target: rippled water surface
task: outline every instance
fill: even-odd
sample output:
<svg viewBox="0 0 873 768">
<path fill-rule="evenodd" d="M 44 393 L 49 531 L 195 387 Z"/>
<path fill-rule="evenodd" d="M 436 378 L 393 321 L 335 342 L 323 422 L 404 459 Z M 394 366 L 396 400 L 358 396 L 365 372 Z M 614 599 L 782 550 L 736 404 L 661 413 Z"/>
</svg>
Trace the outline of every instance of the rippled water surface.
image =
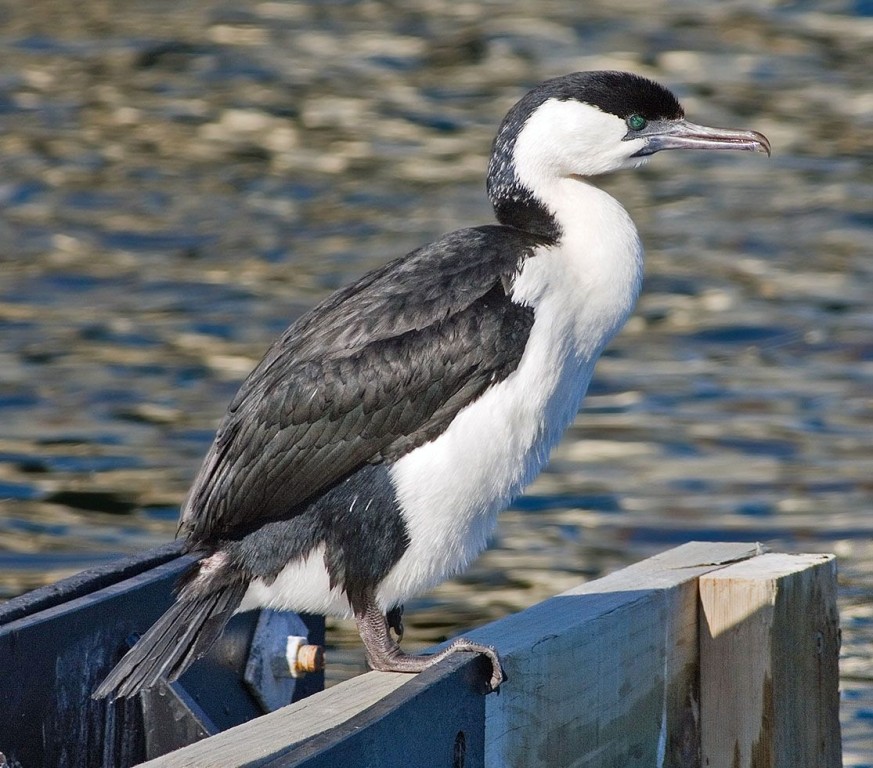
<svg viewBox="0 0 873 768">
<path fill-rule="evenodd" d="M 647 245 L 647 281 L 637 313 L 600 363 L 586 406 L 546 472 L 503 518 L 493 546 L 465 576 L 406 607 L 410 647 L 426 644 L 688 539 L 757 540 L 786 551 L 832 551 L 840 557 L 846 765 L 873 765 L 873 565 L 873 329 L 871 3 L 742 3 L 542 2 L 284 3 L 157 2 L 60 4 L 46 0 L 3 8 L 0 50 L 0 599 L 174 536 L 176 512 L 229 398 L 271 339 L 317 299 L 366 270 L 452 229 L 492 219 L 482 186 L 491 137 L 505 110 L 528 88 L 547 77 L 579 69 L 628 68 L 673 86 L 693 121 L 760 129 L 772 140 L 774 157 L 665 153 L 643 170 L 602 180 L 631 212 Z M 353 630 L 336 623 L 333 679 L 359 668 L 363 660 Z"/>
</svg>

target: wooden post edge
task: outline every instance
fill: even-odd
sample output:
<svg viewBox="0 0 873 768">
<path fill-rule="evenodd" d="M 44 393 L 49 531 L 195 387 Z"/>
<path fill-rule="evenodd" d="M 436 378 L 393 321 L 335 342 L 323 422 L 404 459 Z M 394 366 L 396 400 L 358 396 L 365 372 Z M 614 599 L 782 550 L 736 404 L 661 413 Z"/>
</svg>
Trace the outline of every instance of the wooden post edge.
<svg viewBox="0 0 873 768">
<path fill-rule="evenodd" d="M 841 764 L 839 709 L 839 623 L 836 602 L 836 562 L 833 555 L 793 555 L 772 553 L 708 574 L 700 579 L 701 719 L 703 765 L 709 768 L 745 768 L 749 766 L 838 768 Z"/>
<path fill-rule="evenodd" d="M 484 767 L 484 699 L 481 686 L 485 673 L 480 658 L 461 653 L 417 675 L 371 672 L 351 679 L 291 705 L 143 764 L 141 768 L 213 768 L 217 765 L 251 768 L 330 768 L 343 765 L 415 766 L 419 768 L 436 768 L 454 764 L 453 759 L 462 752 L 464 768 Z"/>
</svg>

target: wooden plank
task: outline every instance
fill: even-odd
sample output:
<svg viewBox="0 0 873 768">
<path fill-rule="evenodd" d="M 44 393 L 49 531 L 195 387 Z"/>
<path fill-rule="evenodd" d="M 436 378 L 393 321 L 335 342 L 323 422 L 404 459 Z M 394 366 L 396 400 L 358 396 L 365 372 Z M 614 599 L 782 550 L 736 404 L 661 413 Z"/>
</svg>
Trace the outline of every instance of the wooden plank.
<svg viewBox="0 0 873 768">
<path fill-rule="evenodd" d="M 841 765 L 838 677 L 839 632 L 836 602 L 836 562 L 832 555 L 768 554 L 707 575 L 700 580 L 701 615 L 701 719 L 703 764 L 709 768 L 796 768 L 800 766 L 835 768 Z"/>
<path fill-rule="evenodd" d="M 465 653 L 414 677 L 395 692 L 349 721 L 304 743 L 299 747 L 263 764 L 263 768 L 336 768 L 340 766 L 413 766 L 421 768 L 484 768 L 485 699 L 483 682 L 490 671 L 490 663 Z"/>
<path fill-rule="evenodd" d="M 486 765 L 496 768 L 531 766 L 606 766 L 676 768 L 699 765 L 697 615 L 697 577 L 729 563 L 755 556 L 761 551 L 757 544 L 691 543 L 674 549 L 577 588 L 469 634 L 470 638 L 498 646 L 509 678 L 499 696 L 486 697 Z"/>
<path fill-rule="evenodd" d="M 484 676 L 483 666 L 478 658 L 462 654 L 416 676 L 372 672 L 345 682 L 288 707 L 144 764 L 142 768 L 213 768 L 217 765 L 251 768 L 329 768 L 354 765 L 411 766 L 430 768 L 458 765 L 467 768 L 481 768 L 484 764 L 484 698 L 481 687 Z"/>
<path fill-rule="evenodd" d="M 351 679 L 294 704 L 263 716 L 242 726 L 231 729 L 142 765 L 151 768 L 213 768 L 217 765 L 226 766 L 252 766 L 257 765 L 327 730 L 347 722 L 369 707 L 377 704 L 410 680 L 410 675 L 372 672 Z"/>
</svg>

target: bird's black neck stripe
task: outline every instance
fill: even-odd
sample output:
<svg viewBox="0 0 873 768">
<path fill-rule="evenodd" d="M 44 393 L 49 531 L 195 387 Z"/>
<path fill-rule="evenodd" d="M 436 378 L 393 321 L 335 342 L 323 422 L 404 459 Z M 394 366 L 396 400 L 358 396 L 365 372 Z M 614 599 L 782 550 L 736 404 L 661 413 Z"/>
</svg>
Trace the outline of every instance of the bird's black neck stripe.
<svg viewBox="0 0 873 768">
<path fill-rule="evenodd" d="M 501 224 L 525 231 L 537 236 L 550 244 L 558 241 L 562 233 L 561 228 L 553 214 L 518 179 L 514 162 L 515 144 L 522 125 L 506 120 L 494 141 L 487 181 L 487 191 L 497 219 Z"/>
<path fill-rule="evenodd" d="M 509 196 L 503 196 L 493 201 L 493 205 L 497 220 L 502 224 L 514 227 L 536 235 L 542 238 L 546 244 L 554 244 L 559 240 L 562 233 L 561 228 L 556 219 L 540 201 L 524 187 L 517 185 L 516 191 Z"/>
<path fill-rule="evenodd" d="M 493 143 L 487 179 L 487 191 L 498 221 L 502 224 L 532 233 L 550 243 L 557 242 L 562 233 L 556 218 L 548 209 L 518 178 L 515 166 L 515 156 L 517 139 L 527 120 L 535 109 L 550 98 L 552 94 L 534 90 L 526 95 L 504 118 Z"/>
</svg>

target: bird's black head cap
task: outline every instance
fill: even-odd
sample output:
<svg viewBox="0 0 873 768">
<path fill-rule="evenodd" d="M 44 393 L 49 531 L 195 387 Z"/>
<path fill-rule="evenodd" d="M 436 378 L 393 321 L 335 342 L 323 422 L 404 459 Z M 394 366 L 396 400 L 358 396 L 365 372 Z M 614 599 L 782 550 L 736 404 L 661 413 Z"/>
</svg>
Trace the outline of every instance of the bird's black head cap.
<svg viewBox="0 0 873 768">
<path fill-rule="evenodd" d="M 684 118 L 684 111 L 675 96 L 664 86 L 636 74 L 613 71 L 592 72 L 579 72 L 546 81 L 518 103 L 519 107 L 528 96 L 536 95 L 538 104 L 532 105 L 531 112 L 537 106 L 550 98 L 582 101 L 624 119 L 637 113 L 649 120 Z"/>
</svg>

